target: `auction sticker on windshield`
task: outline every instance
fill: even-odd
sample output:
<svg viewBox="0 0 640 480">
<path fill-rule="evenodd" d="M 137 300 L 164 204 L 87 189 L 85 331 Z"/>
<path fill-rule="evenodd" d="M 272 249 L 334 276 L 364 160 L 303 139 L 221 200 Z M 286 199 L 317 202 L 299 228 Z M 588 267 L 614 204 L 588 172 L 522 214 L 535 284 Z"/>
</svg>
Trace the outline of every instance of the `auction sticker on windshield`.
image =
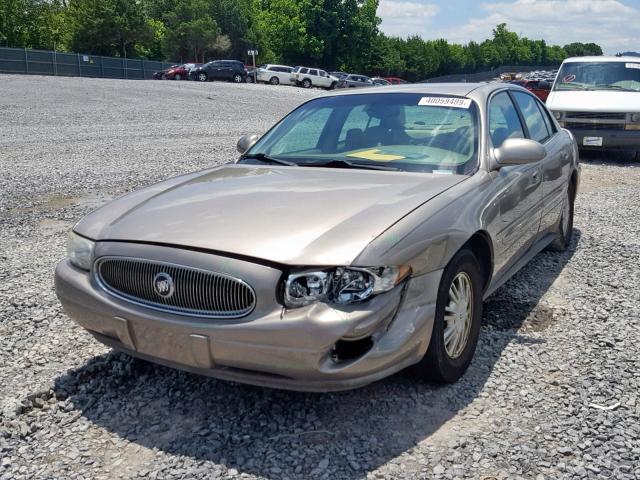
<svg viewBox="0 0 640 480">
<path fill-rule="evenodd" d="M 471 104 L 471 99 L 466 98 L 452 97 L 432 97 L 422 97 L 417 105 L 424 106 L 439 106 L 468 109 Z"/>
<path fill-rule="evenodd" d="M 636 69 L 640 69 L 640 63 L 625 63 L 625 67 L 627 68 Z"/>
</svg>

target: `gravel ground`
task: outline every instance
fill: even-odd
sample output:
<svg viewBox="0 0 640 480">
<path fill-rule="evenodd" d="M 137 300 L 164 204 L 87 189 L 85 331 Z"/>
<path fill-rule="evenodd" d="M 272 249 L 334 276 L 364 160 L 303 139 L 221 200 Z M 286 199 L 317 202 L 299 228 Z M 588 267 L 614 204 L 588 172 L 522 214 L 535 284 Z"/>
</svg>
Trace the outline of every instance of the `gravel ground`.
<svg viewBox="0 0 640 480">
<path fill-rule="evenodd" d="M 64 256 L 65 234 L 75 220 L 111 197 L 175 174 L 184 173 L 235 158 L 234 143 L 242 133 L 260 132 L 301 101 L 322 92 L 285 87 L 6 76 L 0 77 L 0 479 L 67 478 L 300 478 L 471 478 L 475 479 L 640 478 L 640 267 L 640 167 L 622 159 L 590 157 L 583 165 L 583 184 L 577 200 L 574 244 L 565 254 L 543 253 L 487 301 L 480 343 L 470 371 L 455 385 L 440 387 L 414 381 L 405 373 L 355 391 L 326 394 L 291 393 L 233 384 L 160 367 L 112 353 L 75 325 L 63 314 L 53 291 L 52 272 L 57 260 Z"/>
</svg>

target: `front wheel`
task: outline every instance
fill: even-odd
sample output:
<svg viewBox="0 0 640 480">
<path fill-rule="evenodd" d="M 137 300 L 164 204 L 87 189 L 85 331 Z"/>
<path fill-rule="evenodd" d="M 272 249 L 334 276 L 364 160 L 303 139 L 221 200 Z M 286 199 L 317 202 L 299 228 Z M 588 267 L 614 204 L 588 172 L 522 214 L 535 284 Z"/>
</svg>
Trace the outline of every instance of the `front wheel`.
<svg viewBox="0 0 640 480">
<path fill-rule="evenodd" d="M 279 85 L 279 78 L 274 76 L 274 77 L 271 78 L 269 82 L 272 85 Z"/>
<path fill-rule="evenodd" d="M 176 74 L 174 77 L 174 80 L 178 80 L 178 81 L 182 79 L 181 75 L 180 74 Z"/>
<path fill-rule="evenodd" d="M 328 88 L 328 90 L 332 90 L 336 88 L 337 84 L 336 82 L 332 82 Z"/>
<path fill-rule="evenodd" d="M 233 78 L 233 82 L 236 83 L 242 83 L 243 81 L 243 76 L 240 74 L 234 74 Z"/>
<path fill-rule="evenodd" d="M 473 357 L 479 337 L 482 313 L 482 278 L 480 265 L 472 251 L 464 249 L 455 255 L 443 272 L 438 292 L 434 322 L 431 338 L 426 354 L 414 368 L 418 376 L 441 383 L 452 383 L 458 380 L 466 371 Z"/>
</svg>

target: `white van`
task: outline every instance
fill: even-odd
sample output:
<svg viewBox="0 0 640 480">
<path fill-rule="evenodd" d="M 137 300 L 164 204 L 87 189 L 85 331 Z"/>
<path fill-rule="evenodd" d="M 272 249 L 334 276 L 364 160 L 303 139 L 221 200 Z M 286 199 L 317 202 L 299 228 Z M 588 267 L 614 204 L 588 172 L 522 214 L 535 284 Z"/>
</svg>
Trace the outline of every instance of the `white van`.
<svg viewBox="0 0 640 480">
<path fill-rule="evenodd" d="M 566 59 L 561 66 L 546 104 L 560 124 L 572 132 L 581 149 L 604 149 L 627 150 L 636 152 L 636 159 L 640 161 L 640 57 L 617 57 L 597 56 L 595 57 L 578 57 Z"/>
</svg>

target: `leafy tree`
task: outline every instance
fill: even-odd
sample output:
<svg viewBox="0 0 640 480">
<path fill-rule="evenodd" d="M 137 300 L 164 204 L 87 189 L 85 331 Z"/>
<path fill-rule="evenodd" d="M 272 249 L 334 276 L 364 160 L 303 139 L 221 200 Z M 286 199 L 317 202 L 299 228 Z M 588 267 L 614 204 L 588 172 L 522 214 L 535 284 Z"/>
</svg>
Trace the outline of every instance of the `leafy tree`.
<svg viewBox="0 0 640 480">
<path fill-rule="evenodd" d="M 563 48 L 568 56 L 589 56 L 591 55 L 598 56 L 603 54 L 602 50 L 600 46 L 594 43 L 585 43 L 575 42 L 565 45 Z"/>
<path fill-rule="evenodd" d="M 217 39 L 222 33 L 216 21 L 209 13 L 209 4 L 204 0 L 185 0 L 177 3 L 175 9 L 165 14 L 164 19 L 167 30 L 164 38 L 165 52 L 167 57 L 186 61 L 190 60 L 205 62 L 205 54 L 215 49 Z"/>
<path fill-rule="evenodd" d="M 72 32 L 69 46 L 72 51 L 83 52 L 101 55 L 113 56 L 134 57 L 136 53 L 136 44 L 147 42 L 153 37 L 153 33 L 144 15 L 144 11 L 140 3 L 127 0 L 70 0 L 67 13 Z"/>
</svg>

